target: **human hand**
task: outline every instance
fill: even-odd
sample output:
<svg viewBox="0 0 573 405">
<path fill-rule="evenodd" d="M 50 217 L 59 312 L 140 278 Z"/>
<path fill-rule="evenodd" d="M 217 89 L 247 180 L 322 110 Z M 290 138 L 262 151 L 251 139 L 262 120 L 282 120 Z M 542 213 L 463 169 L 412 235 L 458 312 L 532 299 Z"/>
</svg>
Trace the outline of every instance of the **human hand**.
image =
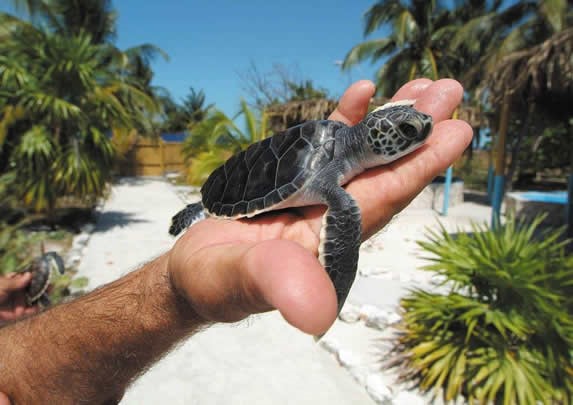
<svg viewBox="0 0 573 405">
<path fill-rule="evenodd" d="M 189 302 L 195 313 L 207 322 L 235 322 L 255 313 L 278 309 L 287 321 L 302 331 L 315 335 L 323 334 L 337 318 L 337 305 L 334 287 L 317 258 L 321 219 L 326 207 L 314 206 L 290 210 L 286 213 L 272 212 L 252 219 L 234 220 L 207 219 L 194 224 L 176 243 L 169 255 L 168 269 L 174 288 Z M 460 156 L 471 140 L 472 130 L 466 122 L 448 119 L 461 100 L 463 89 L 456 81 L 446 79 L 433 82 L 425 78 L 406 83 L 396 94 L 392 100 L 416 99 L 415 108 L 434 117 L 434 131 L 423 147 L 391 164 L 368 170 L 352 180 L 345 188 L 354 197 L 361 209 L 364 241 L 389 222 L 391 218 L 401 210 L 436 176 L 442 172 Z M 351 86 L 342 97 L 338 107 L 331 115 L 331 119 L 354 125 L 366 114 L 369 101 L 375 90 L 372 82 L 360 81 Z"/>
<path fill-rule="evenodd" d="M 14 273 L 4 276 L 0 276 L 0 324 L 4 321 L 11 321 L 23 316 L 37 312 L 38 308 L 36 307 L 28 307 L 26 304 L 25 289 L 31 280 L 32 274 L 27 272 L 18 274 Z"/>
</svg>

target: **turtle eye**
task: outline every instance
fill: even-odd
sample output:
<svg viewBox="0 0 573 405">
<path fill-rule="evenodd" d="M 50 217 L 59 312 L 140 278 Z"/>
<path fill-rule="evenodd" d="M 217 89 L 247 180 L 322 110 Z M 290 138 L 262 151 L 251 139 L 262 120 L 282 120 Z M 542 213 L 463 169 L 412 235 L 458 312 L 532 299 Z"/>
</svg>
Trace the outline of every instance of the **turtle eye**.
<svg viewBox="0 0 573 405">
<path fill-rule="evenodd" d="M 403 123 L 399 125 L 399 128 L 402 134 L 408 139 L 415 139 L 418 135 L 418 130 L 412 125 L 407 123 Z"/>
</svg>

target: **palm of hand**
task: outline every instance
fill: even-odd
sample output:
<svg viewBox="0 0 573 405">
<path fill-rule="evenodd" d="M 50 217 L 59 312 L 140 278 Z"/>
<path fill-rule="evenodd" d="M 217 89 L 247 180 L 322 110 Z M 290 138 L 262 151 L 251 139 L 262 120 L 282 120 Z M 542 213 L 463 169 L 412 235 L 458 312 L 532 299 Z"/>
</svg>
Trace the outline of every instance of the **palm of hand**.
<svg viewBox="0 0 573 405">
<path fill-rule="evenodd" d="M 316 258 L 322 217 L 325 208 L 315 206 L 280 212 L 272 212 L 252 219 L 235 221 L 207 219 L 196 224 L 178 240 L 170 255 L 170 270 L 175 287 L 189 302 L 198 315 L 210 321 L 237 321 L 251 314 L 276 308 L 293 325 L 306 332 L 316 334 L 324 332 L 336 318 L 337 306 L 333 285 Z M 432 178 L 449 166 L 463 151 L 471 138 L 471 130 L 464 122 L 447 120 L 461 99 L 462 89 L 455 81 L 444 80 L 433 83 L 429 80 L 422 79 L 409 83 L 396 93 L 394 100 L 410 98 L 416 99 L 416 108 L 433 116 L 435 123 L 434 133 L 424 147 L 392 164 L 367 171 L 351 181 L 345 188 L 357 201 L 361 209 L 363 221 L 363 239 L 366 239 L 383 226 L 415 197 Z M 345 93 L 337 109 L 330 118 L 354 125 L 365 115 L 374 88 L 368 82 L 360 82 Z"/>
</svg>

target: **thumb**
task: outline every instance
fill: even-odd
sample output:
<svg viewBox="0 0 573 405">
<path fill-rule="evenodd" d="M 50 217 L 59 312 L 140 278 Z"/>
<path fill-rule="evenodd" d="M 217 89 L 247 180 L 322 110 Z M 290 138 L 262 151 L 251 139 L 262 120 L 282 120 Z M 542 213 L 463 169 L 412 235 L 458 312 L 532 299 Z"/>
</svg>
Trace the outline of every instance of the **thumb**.
<svg viewBox="0 0 573 405">
<path fill-rule="evenodd" d="M 175 286 L 189 302 L 197 313 L 210 321 L 236 322 L 252 314 L 278 309 L 286 321 L 304 332 L 315 335 L 323 334 L 336 319 L 337 305 L 334 287 L 328 276 L 314 255 L 296 243 L 282 240 L 272 240 L 255 243 L 228 243 L 207 247 L 195 252 L 184 267 L 173 266 L 172 277 Z M 170 262 L 174 263 L 177 257 L 171 257 Z"/>
</svg>

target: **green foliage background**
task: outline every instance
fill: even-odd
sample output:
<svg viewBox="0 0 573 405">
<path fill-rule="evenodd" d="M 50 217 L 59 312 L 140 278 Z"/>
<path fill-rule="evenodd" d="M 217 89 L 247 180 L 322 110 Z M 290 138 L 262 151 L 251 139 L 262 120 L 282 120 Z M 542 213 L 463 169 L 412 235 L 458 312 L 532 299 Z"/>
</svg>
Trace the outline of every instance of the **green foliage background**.
<svg viewBox="0 0 573 405">
<path fill-rule="evenodd" d="M 555 400 L 570 404 L 573 397 L 573 256 L 564 253 L 567 241 L 563 239 L 561 230 L 539 230 L 542 217 L 530 224 L 518 223 L 512 219 L 495 231 L 485 226 L 474 225 L 471 233 L 460 232 L 452 235 L 445 230 L 429 232 L 429 241 L 418 242 L 431 262 L 424 268 L 443 277 L 448 293 L 438 293 L 415 289 L 401 300 L 403 319 L 397 328 L 397 334 L 390 366 L 398 369 L 401 380 L 449 401 L 461 395 L 472 403 L 521 404 L 551 403 Z"/>
</svg>

